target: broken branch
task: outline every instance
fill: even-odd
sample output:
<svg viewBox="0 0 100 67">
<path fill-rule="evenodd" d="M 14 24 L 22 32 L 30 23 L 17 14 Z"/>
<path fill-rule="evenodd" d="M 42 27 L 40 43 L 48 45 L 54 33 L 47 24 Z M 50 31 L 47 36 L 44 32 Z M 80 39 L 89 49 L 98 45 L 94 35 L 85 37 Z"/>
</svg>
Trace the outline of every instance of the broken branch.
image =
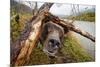
<svg viewBox="0 0 100 67">
<path fill-rule="evenodd" d="M 34 47 L 39 38 L 39 36 L 41 32 L 40 33 L 42 25 L 42 20 L 43 20 L 45 16 L 44 17 L 45 12 L 48 12 L 50 8 L 53 4 L 54 3 L 44 3 L 40 8 L 37 13 L 37 15 L 32 17 L 32 19 L 27 23 L 29 23 L 28 27 L 26 24 L 27 28 L 26 26 L 25 29 L 21 32 L 24 34 L 21 35 L 18 41 L 18 43 L 14 43 L 16 44 L 12 43 L 11 46 L 13 45 L 13 47 L 11 47 L 11 64 L 14 65 L 24 65 L 25 62 L 29 62 L 28 61 L 30 57 L 30 53 L 31 55 L 32 50 Z M 26 30 L 29 28 L 30 28 L 30 30 Z M 28 31 L 30 33 L 26 34 Z M 21 37 L 25 37 L 25 39 L 23 38 Z M 22 32 L 26 32 L 24 33 Z"/>
<path fill-rule="evenodd" d="M 58 24 L 62 26 L 62 28 L 63 26 L 66 33 L 66 29 L 73 31 L 89 39 L 94 42 L 95 42 L 95 37 L 90 34 L 87 32 L 80 29 L 76 27 L 75 28 L 75 24 L 74 26 L 73 24 L 60 19 L 59 18 L 55 16 L 50 13 L 48 13 L 44 16 L 46 16 L 47 20 L 53 21 L 53 22 Z"/>
</svg>

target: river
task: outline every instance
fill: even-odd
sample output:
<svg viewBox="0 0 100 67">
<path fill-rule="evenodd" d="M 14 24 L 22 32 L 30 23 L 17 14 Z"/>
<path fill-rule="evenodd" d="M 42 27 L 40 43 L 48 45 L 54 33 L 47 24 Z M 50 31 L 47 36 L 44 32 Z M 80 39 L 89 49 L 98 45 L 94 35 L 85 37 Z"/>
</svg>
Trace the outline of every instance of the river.
<svg viewBox="0 0 100 67">
<path fill-rule="evenodd" d="M 77 33 L 73 32 L 73 33 L 79 41 L 81 46 L 82 46 L 85 51 L 94 59 L 95 59 L 95 43 L 85 37 L 84 37 Z M 73 24 L 83 30 L 89 33 L 95 37 L 95 23 L 94 22 L 82 21 L 75 21 Z M 68 21 L 66 19 L 63 20 Z"/>
<path fill-rule="evenodd" d="M 95 59 L 95 43 L 88 39 L 76 33 L 74 33 L 80 42 L 81 45 L 90 56 L 94 59 Z M 88 32 L 95 37 L 95 23 L 94 22 L 80 21 L 75 21 L 74 24 L 76 26 L 83 30 Z"/>
</svg>

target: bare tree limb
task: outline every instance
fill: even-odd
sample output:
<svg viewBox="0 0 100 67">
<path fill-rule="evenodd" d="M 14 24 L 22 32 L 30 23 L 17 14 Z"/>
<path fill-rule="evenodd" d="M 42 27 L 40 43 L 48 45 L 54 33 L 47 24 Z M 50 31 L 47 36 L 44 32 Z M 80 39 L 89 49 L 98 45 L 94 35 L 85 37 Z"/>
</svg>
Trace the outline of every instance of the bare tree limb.
<svg viewBox="0 0 100 67">
<path fill-rule="evenodd" d="M 95 37 L 88 33 L 88 32 L 81 30 L 81 29 L 74 26 L 74 28 L 73 26 L 71 30 L 87 38 L 94 42 L 95 42 Z"/>
<path fill-rule="evenodd" d="M 94 42 L 95 42 L 95 37 L 90 34 L 87 32 L 80 29 L 76 27 L 71 23 L 67 22 L 63 20 L 61 20 L 57 17 L 51 14 L 52 13 L 47 13 L 46 16 L 47 19 L 54 22 L 55 23 L 56 23 L 62 26 L 62 28 L 63 26 L 66 32 L 66 29 L 73 31 L 89 39 Z"/>
<path fill-rule="evenodd" d="M 50 8 L 53 4 L 51 3 L 44 3 L 43 6 L 42 5 L 38 11 L 37 16 L 34 17 L 33 15 L 33 17 L 27 24 L 25 29 L 22 31 L 22 35 L 20 36 L 19 41 L 18 39 L 15 43 L 11 43 L 11 64 L 14 65 L 24 65 L 24 63 L 26 63 L 28 61 L 33 48 L 34 48 L 35 45 L 38 40 L 39 36 L 39 34 L 42 32 L 40 32 L 42 28 L 41 29 L 42 25 L 42 20 L 43 20 L 45 16 L 44 17 L 45 12 L 48 12 Z M 23 37 L 25 38 L 22 38 Z"/>
</svg>

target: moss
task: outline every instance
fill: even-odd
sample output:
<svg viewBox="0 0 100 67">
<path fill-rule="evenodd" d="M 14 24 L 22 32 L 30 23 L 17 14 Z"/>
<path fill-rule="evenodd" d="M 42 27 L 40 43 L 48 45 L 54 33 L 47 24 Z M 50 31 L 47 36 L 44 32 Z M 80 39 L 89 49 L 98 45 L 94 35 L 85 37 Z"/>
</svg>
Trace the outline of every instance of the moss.
<svg viewBox="0 0 100 67">
<path fill-rule="evenodd" d="M 93 60 L 83 49 L 80 45 L 80 44 L 76 38 L 75 39 L 75 35 L 74 37 L 73 35 L 69 33 L 68 35 L 67 33 L 67 37 L 64 38 L 64 45 L 61 50 L 61 52 L 64 54 L 62 56 L 66 58 L 65 62 L 66 61 L 67 63 L 71 62 L 69 63 L 76 62 L 84 62 L 93 61 Z M 37 46 L 39 47 L 34 48 L 30 58 L 31 58 L 31 59 L 28 64 L 29 65 L 35 65 L 46 64 L 50 64 L 50 62 L 54 63 L 55 64 L 60 63 L 58 62 L 63 63 L 66 63 L 63 61 L 63 62 L 59 62 L 63 60 L 61 60 L 58 61 L 57 58 L 52 58 L 54 59 L 49 60 L 48 56 L 43 52 L 41 48 L 44 48 L 40 46 L 41 47 Z M 61 54 L 60 52 L 59 54 Z"/>
<path fill-rule="evenodd" d="M 68 36 L 64 38 L 64 48 L 63 46 L 62 51 L 65 55 L 66 53 L 66 56 L 69 56 L 73 61 L 71 62 L 80 62 L 93 61 L 93 60 L 83 49 L 80 45 L 80 44 L 76 38 L 74 38 L 76 37 L 71 34 L 73 33 L 71 33 L 67 35 Z"/>
<path fill-rule="evenodd" d="M 19 16 L 19 22 L 16 22 L 14 17 L 10 22 L 11 32 L 11 41 L 14 41 L 12 42 L 16 41 L 20 34 L 23 29 L 24 29 L 25 23 L 26 22 L 29 20 L 31 20 L 29 19 L 33 16 L 29 13 L 23 13 L 25 12 L 21 13 L 17 13 L 16 12 L 13 8 L 11 11 L 11 18 L 13 15 L 17 15 L 18 14 Z"/>
<path fill-rule="evenodd" d="M 44 64 L 48 64 L 49 62 L 48 56 L 40 49 L 38 48 L 34 48 L 32 53 L 30 57 L 30 59 L 28 65 L 35 65 Z"/>
</svg>

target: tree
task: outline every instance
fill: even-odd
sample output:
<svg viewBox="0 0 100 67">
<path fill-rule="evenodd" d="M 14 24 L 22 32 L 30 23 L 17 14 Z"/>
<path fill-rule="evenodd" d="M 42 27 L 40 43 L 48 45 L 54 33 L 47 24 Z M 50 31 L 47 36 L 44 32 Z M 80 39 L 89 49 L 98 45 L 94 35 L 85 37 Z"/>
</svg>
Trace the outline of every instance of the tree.
<svg viewBox="0 0 100 67">
<path fill-rule="evenodd" d="M 35 15 L 37 14 L 38 7 L 37 9 L 38 5 L 37 2 L 33 2 L 29 1 L 27 2 L 29 3 L 31 8 L 32 8 L 32 12 L 34 16 Z M 33 7 L 34 7 L 34 8 L 33 9 Z"/>
</svg>

